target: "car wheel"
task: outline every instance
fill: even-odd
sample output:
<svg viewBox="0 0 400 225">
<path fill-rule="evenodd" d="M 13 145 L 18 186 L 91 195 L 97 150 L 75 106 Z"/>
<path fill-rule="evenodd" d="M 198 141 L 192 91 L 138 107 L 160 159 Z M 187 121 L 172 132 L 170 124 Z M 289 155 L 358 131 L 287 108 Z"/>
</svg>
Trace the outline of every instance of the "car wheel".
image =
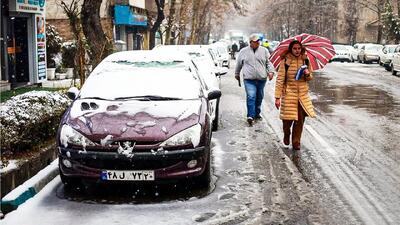
<svg viewBox="0 0 400 225">
<path fill-rule="evenodd" d="M 215 116 L 215 117 L 212 123 L 212 131 L 216 131 L 218 130 L 219 122 L 219 106 L 220 98 L 218 98 L 216 103 Z"/>
<path fill-rule="evenodd" d="M 64 175 L 60 169 L 59 168 L 59 172 L 61 180 L 63 184 L 69 187 L 77 187 L 81 184 L 81 180 L 78 178 L 72 177 L 68 177 Z"/>
<path fill-rule="evenodd" d="M 391 69 L 392 73 L 392 75 L 397 75 L 397 70 L 396 72 L 392 63 Z"/>
<path fill-rule="evenodd" d="M 200 176 L 196 177 L 195 180 L 198 185 L 202 187 L 209 187 L 211 180 L 211 150 L 209 150 L 207 158 L 207 160 L 204 171 L 203 172 Z"/>
</svg>

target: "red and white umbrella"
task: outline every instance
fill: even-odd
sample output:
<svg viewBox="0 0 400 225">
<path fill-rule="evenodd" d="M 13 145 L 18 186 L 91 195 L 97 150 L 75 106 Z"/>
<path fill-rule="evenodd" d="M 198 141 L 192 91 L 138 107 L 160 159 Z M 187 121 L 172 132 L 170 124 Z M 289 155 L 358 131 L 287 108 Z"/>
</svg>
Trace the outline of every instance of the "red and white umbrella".
<svg viewBox="0 0 400 225">
<path fill-rule="evenodd" d="M 278 69 L 281 61 L 282 60 L 281 56 L 288 52 L 288 48 L 290 43 L 294 40 L 298 40 L 305 48 L 308 59 L 313 70 L 318 70 L 323 68 L 335 54 L 335 51 L 330 40 L 326 38 L 315 35 L 307 34 L 303 33 L 294 37 L 283 40 L 277 47 L 271 55 L 270 59 L 275 68 Z"/>
</svg>

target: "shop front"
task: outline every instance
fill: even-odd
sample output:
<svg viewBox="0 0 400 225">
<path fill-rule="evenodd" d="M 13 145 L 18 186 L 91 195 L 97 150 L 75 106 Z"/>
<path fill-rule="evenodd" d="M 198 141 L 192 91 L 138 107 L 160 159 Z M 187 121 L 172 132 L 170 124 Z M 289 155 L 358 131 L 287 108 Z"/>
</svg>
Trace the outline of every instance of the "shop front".
<svg viewBox="0 0 400 225">
<path fill-rule="evenodd" d="M 142 8 L 135 7 L 128 5 L 114 5 L 114 14 L 115 36 L 115 40 L 122 41 L 126 45 L 120 50 L 140 50 L 144 49 L 144 36 L 146 32 L 147 22 L 147 17 L 145 14 L 145 9 L 140 9 Z"/>
<path fill-rule="evenodd" d="M 31 84 L 40 83 L 46 80 L 46 56 L 45 33 L 45 0 L 10 0 L 6 1 L 2 1 L 1 35 L 2 41 L 1 52 L 2 58 L 1 62 L 2 68 L 1 73 L 1 80 L 9 82 L 12 88 Z"/>
</svg>

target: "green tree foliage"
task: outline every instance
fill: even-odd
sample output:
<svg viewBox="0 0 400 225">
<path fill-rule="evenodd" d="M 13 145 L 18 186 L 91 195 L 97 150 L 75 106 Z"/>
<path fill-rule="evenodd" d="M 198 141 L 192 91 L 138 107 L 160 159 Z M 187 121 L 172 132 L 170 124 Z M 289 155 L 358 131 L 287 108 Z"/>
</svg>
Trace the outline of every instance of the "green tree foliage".
<svg viewBox="0 0 400 225">
<path fill-rule="evenodd" d="M 386 36 L 389 42 L 390 41 L 395 40 L 397 44 L 398 43 L 400 39 L 400 21 L 399 16 L 394 14 L 392 5 L 388 0 L 385 4 L 384 13 L 382 14 L 383 18 L 383 22 L 384 30 Z"/>
</svg>

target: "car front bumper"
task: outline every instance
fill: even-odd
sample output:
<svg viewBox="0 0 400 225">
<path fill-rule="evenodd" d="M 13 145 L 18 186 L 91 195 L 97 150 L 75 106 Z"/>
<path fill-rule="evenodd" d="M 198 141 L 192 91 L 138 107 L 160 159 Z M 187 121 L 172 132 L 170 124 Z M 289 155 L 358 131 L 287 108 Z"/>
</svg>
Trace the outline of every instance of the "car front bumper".
<svg viewBox="0 0 400 225">
<path fill-rule="evenodd" d="M 136 152 L 130 156 L 113 152 L 81 151 L 59 147 L 59 158 L 60 172 L 67 177 L 75 177 L 89 179 L 101 180 L 102 171 L 111 170 L 131 171 L 140 170 L 150 170 L 154 171 L 154 180 L 157 181 L 159 180 L 176 179 L 201 175 L 204 171 L 209 152 L 206 147 L 200 147 L 192 149 L 185 149 L 166 151 L 166 150 L 154 152 Z M 188 168 L 188 162 L 192 160 L 197 160 L 196 166 L 192 168 Z M 68 160 L 70 163 L 69 168 L 64 164 L 63 160 Z"/>
</svg>

